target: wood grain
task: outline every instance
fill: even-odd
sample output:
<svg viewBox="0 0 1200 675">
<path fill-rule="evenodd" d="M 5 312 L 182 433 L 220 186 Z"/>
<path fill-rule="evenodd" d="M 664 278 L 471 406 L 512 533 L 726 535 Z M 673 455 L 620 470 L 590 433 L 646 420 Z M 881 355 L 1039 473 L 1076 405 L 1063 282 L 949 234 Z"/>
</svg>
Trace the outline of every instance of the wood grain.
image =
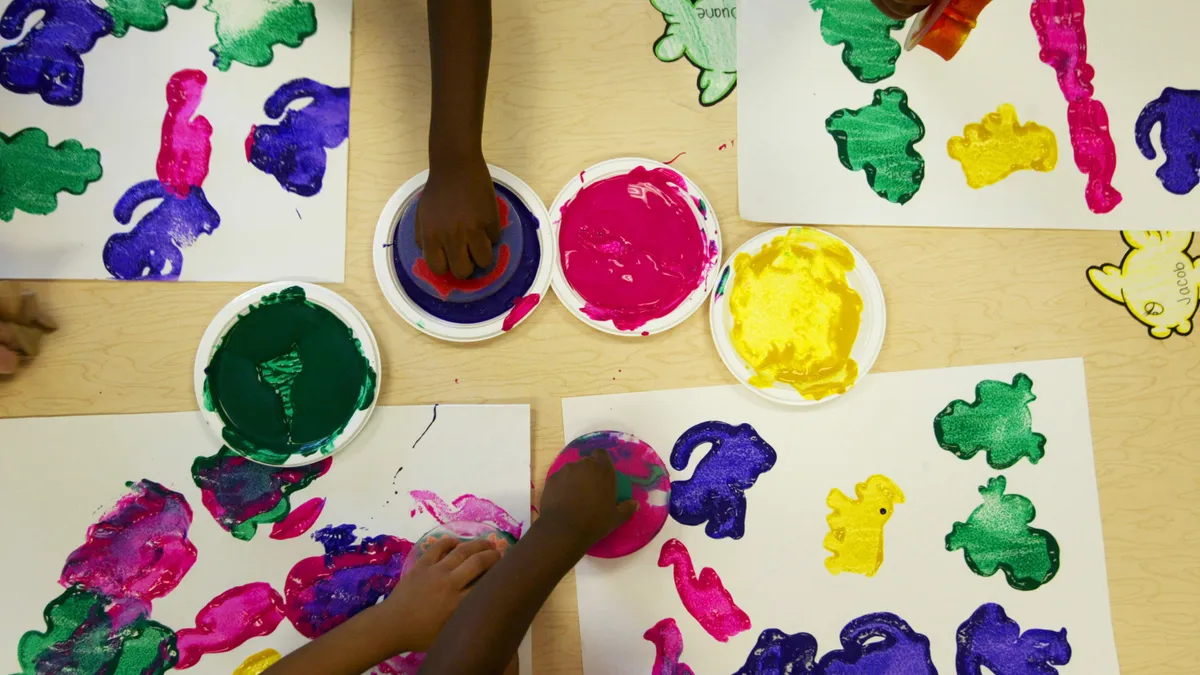
<svg viewBox="0 0 1200 675">
<path fill-rule="evenodd" d="M 1115 233 L 906 229 L 834 227 L 872 262 L 888 297 L 889 329 L 878 372 L 1073 356 L 1086 360 L 1115 630 L 1123 673 L 1193 674 L 1196 627 L 1200 621 L 1200 351 L 1194 337 L 1154 341 L 1124 310 L 1089 289 L 1084 272 L 1089 265 L 1119 261 L 1126 248 Z M 551 298 L 525 324 L 504 338 L 480 345 L 441 344 L 408 327 L 387 306 L 373 279 L 370 245 L 378 213 L 395 188 L 425 166 L 429 81 L 424 3 L 410 0 L 357 0 L 355 9 L 346 284 L 332 287 L 352 301 L 370 321 L 383 352 L 382 404 L 532 402 L 535 476 L 537 486 L 562 443 L 562 397 L 734 383 L 712 347 L 703 311 L 667 334 L 645 339 L 619 339 L 588 329 Z M 595 161 L 630 155 L 665 160 L 685 151 L 675 164 L 706 190 L 721 220 L 727 252 L 765 227 L 738 218 L 736 179 L 736 95 L 709 109 L 697 104 L 696 70 L 684 61 L 663 65 L 651 53 L 664 22 L 647 2 L 578 2 L 567 0 L 501 0 L 495 3 L 495 35 L 485 137 L 489 161 L 522 176 L 548 204 L 565 183 Z M 125 284 L 110 282 L 29 282 L 61 325 L 34 365 L 0 386 L 0 417 L 177 411 L 196 409 L 191 377 L 195 348 L 212 315 L 251 284 Z M 580 672 L 580 653 L 573 578 L 555 592 L 535 624 L 535 671 L 542 674 Z M 828 198 L 796 186 L 799 199 Z M 1176 223 L 1135 225 L 1167 229 Z"/>
</svg>

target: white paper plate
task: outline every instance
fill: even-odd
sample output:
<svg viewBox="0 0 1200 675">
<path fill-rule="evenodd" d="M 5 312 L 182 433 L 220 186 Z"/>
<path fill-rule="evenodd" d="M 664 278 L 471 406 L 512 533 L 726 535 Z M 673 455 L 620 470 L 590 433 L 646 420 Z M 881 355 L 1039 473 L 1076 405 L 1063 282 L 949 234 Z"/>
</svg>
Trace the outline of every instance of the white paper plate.
<svg viewBox="0 0 1200 675">
<path fill-rule="evenodd" d="M 729 297 L 735 280 L 733 262 L 737 255 L 744 252 L 754 255 L 776 238 L 795 228 L 783 227 L 772 229 L 755 236 L 733 252 L 721 267 L 720 280 L 710 303 L 710 326 L 715 345 L 722 361 L 738 381 L 760 396 L 774 402 L 795 406 L 810 406 L 834 400 L 841 395 L 832 395 L 819 400 L 806 399 L 790 385 L 777 382 L 770 388 L 762 388 L 751 385 L 749 381 L 755 372 L 732 346 L 731 335 L 733 321 L 729 307 Z M 860 328 L 850 356 L 859 364 L 856 384 L 870 371 L 882 348 L 886 327 L 886 309 L 882 288 L 876 275 L 863 256 L 847 242 L 827 232 L 825 233 L 846 245 L 854 256 L 855 269 L 847 275 L 848 285 L 861 295 L 863 306 Z"/>
<path fill-rule="evenodd" d="M 405 292 L 398 280 L 390 248 L 399 221 L 411 201 L 426 183 L 429 171 L 425 170 L 404 183 L 394 194 L 385 206 L 377 223 L 373 245 L 373 259 L 376 278 L 383 293 L 394 310 L 408 323 L 423 333 L 439 339 L 455 342 L 472 342 L 490 339 L 504 334 L 503 324 L 511 310 L 485 322 L 467 324 L 450 322 L 432 315 L 414 303 Z M 547 225 L 549 219 L 543 202 L 527 184 L 514 175 L 496 166 L 488 165 L 492 179 L 509 189 L 521 199 L 538 222 L 538 239 L 541 251 L 540 263 L 532 285 L 525 295 L 539 294 L 539 306 L 549 290 L 553 262 L 557 257 L 554 233 Z M 509 329 L 527 319 L 537 309 L 536 305 Z"/>
<path fill-rule="evenodd" d="M 225 425 L 219 415 L 206 409 L 204 393 L 206 375 L 205 370 L 220 341 L 239 317 L 246 313 L 250 306 L 259 302 L 264 296 L 294 287 L 301 287 L 305 292 L 307 300 L 330 311 L 351 329 L 376 375 L 374 398 L 368 408 L 354 413 L 344 431 L 334 440 L 333 449 L 327 453 L 317 453 L 307 456 L 294 456 L 281 466 L 302 466 L 320 461 L 337 453 L 350 444 L 366 424 L 375 409 L 380 393 L 383 377 L 379 349 L 374 335 L 364 317 L 349 302 L 333 291 L 310 283 L 281 281 L 270 283 L 251 289 L 236 298 L 219 311 L 205 332 L 198 348 L 194 366 L 194 388 L 201 415 L 220 443 L 226 444 L 221 434 Z"/>
<path fill-rule="evenodd" d="M 650 321 L 638 328 L 631 331 L 617 329 L 611 321 L 596 321 L 581 310 L 587 304 L 566 280 L 557 253 L 554 260 L 552 283 L 555 294 L 575 317 L 594 328 L 613 335 L 641 337 L 663 332 L 683 322 L 702 306 L 716 284 L 722 248 L 719 223 L 712 204 L 696 184 L 680 171 L 663 163 L 643 158 L 618 158 L 599 163 L 579 173 L 561 190 L 550 207 L 550 223 L 554 236 L 558 240 L 563 206 L 577 195 L 582 188 L 604 178 L 627 173 L 638 167 L 666 169 L 677 173 L 684 178 L 689 196 L 693 197 L 691 206 L 698 223 L 709 240 L 716 242 L 716 255 L 702 283 L 688 295 L 680 305 L 667 315 Z M 695 204 L 696 199 L 705 205 L 705 213 L 701 213 Z"/>
</svg>

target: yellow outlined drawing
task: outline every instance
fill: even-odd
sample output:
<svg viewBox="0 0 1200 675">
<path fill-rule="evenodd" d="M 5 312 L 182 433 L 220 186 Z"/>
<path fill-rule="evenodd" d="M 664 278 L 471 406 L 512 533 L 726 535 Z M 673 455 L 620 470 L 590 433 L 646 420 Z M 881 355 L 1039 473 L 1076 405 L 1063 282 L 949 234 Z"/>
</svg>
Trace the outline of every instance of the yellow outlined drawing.
<svg viewBox="0 0 1200 675">
<path fill-rule="evenodd" d="M 1197 295 L 1200 291 L 1200 259 L 1193 259 L 1187 252 L 1195 233 L 1155 231 L 1121 231 L 1122 238 L 1130 248 L 1119 265 L 1106 264 L 1087 269 L 1088 282 L 1103 296 L 1126 307 L 1131 315 L 1149 328 L 1150 335 L 1157 339 L 1166 339 L 1174 333 L 1187 336 L 1193 329 L 1193 318 L 1197 311 Z"/>
</svg>

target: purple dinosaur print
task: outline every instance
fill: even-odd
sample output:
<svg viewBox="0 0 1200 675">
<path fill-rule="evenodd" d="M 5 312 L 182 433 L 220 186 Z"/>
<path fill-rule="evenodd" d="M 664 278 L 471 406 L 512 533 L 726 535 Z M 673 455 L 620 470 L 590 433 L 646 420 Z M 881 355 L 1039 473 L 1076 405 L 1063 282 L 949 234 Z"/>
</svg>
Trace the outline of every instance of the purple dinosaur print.
<svg viewBox="0 0 1200 675">
<path fill-rule="evenodd" d="M 823 675 L 937 675 L 937 671 L 931 659 L 930 643 L 927 637 L 916 632 L 901 617 L 888 613 L 876 613 L 862 616 L 850 622 L 843 628 L 840 638 L 842 649 L 829 652 L 820 659 L 817 672 Z"/>
<path fill-rule="evenodd" d="M 772 468 L 776 460 L 776 451 L 748 424 L 734 426 L 720 421 L 711 421 L 698 424 L 685 431 L 676 442 L 670 456 L 671 467 L 679 471 L 686 469 L 693 451 L 702 445 L 710 444 L 710 450 L 698 463 L 690 479 L 672 482 L 669 513 L 679 523 L 692 526 L 707 522 L 705 529 L 707 536 L 714 539 L 726 538 L 739 539 L 744 535 L 747 505 L 744 491 L 754 485 L 759 476 Z"/>
<path fill-rule="evenodd" d="M 38 93 L 47 104 L 72 107 L 82 101 L 84 66 L 81 55 L 91 50 L 100 38 L 113 31 L 113 18 L 107 11 L 89 0 L 12 0 L 0 18 L 0 37 L 11 41 L 20 37 L 30 15 L 39 10 L 45 13 L 19 42 L 0 49 L 0 85 L 17 94 Z"/>
<path fill-rule="evenodd" d="M 957 630 L 957 675 L 983 675 L 983 668 L 993 675 L 1057 675 L 1058 671 L 1054 666 L 1066 665 L 1070 661 L 1071 651 L 1065 628 L 1058 631 L 1031 629 L 1022 633 L 1019 624 L 1008 617 L 1000 605 L 989 603 L 979 607 Z"/>
<path fill-rule="evenodd" d="M 1156 158 L 1156 151 L 1150 138 L 1155 126 L 1161 125 L 1161 143 L 1166 161 L 1158 170 L 1156 174 L 1167 191 L 1180 195 L 1189 194 L 1200 182 L 1200 91 L 1175 89 L 1168 86 L 1159 98 L 1147 104 L 1137 120 L 1135 134 L 1137 145 L 1146 158 L 1152 160 Z"/>
<path fill-rule="evenodd" d="M 147 180 L 132 186 L 119 200 L 114 209 L 114 217 L 122 224 L 130 224 L 135 209 L 142 203 L 154 199 L 161 199 L 160 203 L 137 223 L 131 232 L 114 234 L 107 241 L 103 251 L 103 259 L 106 269 L 117 279 L 175 280 L 179 278 L 183 264 L 182 248 L 191 246 L 201 234 L 210 234 L 220 225 L 220 216 L 208 202 L 202 189 L 194 186 L 186 197 L 179 197 L 173 194 L 157 180 Z"/>
<path fill-rule="evenodd" d="M 301 78 L 283 84 L 265 103 L 264 110 L 268 117 L 281 120 L 279 124 L 254 126 L 245 142 L 247 160 L 258 169 L 275 177 L 281 186 L 290 192 L 307 197 L 313 196 L 321 191 L 327 161 L 326 150 L 338 147 L 349 137 L 350 88 L 333 88 L 308 78 Z M 312 99 L 306 107 L 288 110 L 287 106 L 298 99 Z"/>
</svg>

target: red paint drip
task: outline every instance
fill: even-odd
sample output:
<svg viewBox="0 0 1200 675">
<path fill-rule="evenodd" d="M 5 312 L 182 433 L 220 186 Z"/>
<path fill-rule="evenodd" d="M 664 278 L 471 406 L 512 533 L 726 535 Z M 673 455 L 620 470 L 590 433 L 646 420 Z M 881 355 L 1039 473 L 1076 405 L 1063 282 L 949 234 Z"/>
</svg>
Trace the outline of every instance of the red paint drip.
<svg viewBox="0 0 1200 675">
<path fill-rule="evenodd" d="M 683 155 L 686 154 L 686 151 L 679 153 L 670 160 L 666 162 L 665 163 L 665 164 L 670 165 L 672 164 Z"/>
<path fill-rule="evenodd" d="M 459 279 L 450 272 L 440 275 L 434 274 L 423 257 L 417 259 L 412 268 L 412 274 L 432 286 L 442 299 L 446 299 L 454 291 L 473 292 L 481 290 L 498 280 L 504 273 L 510 261 L 511 255 L 509 247 L 503 244 L 499 247 L 493 269 L 479 278 Z M 502 229 L 508 227 L 509 206 L 505 201 L 497 197 L 498 210 Z"/>
<path fill-rule="evenodd" d="M 677 539 L 670 539 L 662 546 L 658 562 L 659 567 L 673 567 L 674 581 L 680 598 L 685 608 L 715 640 L 725 643 L 732 637 L 751 628 L 749 616 L 735 604 L 730 594 L 723 585 L 717 573 L 711 568 L 704 568 L 695 577 L 693 562 L 685 545 Z"/>
<path fill-rule="evenodd" d="M 512 309 L 505 317 L 502 327 L 502 331 L 509 331 L 514 327 L 532 311 L 538 304 L 541 298 L 540 294 L 535 293 L 525 296 L 516 300 Z"/>
<path fill-rule="evenodd" d="M 186 669 L 196 664 L 204 654 L 226 652 L 236 648 L 252 638 L 271 634 L 283 619 L 284 598 L 266 582 L 256 582 L 228 590 L 209 602 L 196 616 L 196 628 L 187 628 L 177 632 L 177 644 L 179 659 L 175 669 Z"/>
<path fill-rule="evenodd" d="M 291 511 L 283 521 L 275 523 L 269 536 L 273 539 L 280 540 L 292 539 L 305 533 L 315 524 L 322 512 L 325 505 L 325 498 L 311 498 Z"/>
<path fill-rule="evenodd" d="M 586 303 L 582 311 L 596 321 L 611 321 L 618 330 L 634 331 L 652 320 L 668 315 L 702 284 L 709 267 L 707 237 L 700 227 L 682 176 L 671 169 L 637 167 L 628 173 L 599 180 L 580 189 L 576 196 L 561 208 L 560 261 L 567 281 Z"/>
<path fill-rule="evenodd" d="M 166 89 L 167 109 L 162 126 L 160 151 L 156 163 L 158 179 L 167 190 L 179 197 L 187 197 L 192 187 L 201 187 L 207 175 L 212 151 L 211 138 L 213 129 L 206 117 L 196 115 L 208 77 L 201 70 L 185 70 L 177 71 L 170 79 Z"/>
<path fill-rule="evenodd" d="M 248 163 L 251 159 L 257 125 L 252 125 L 251 129 L 244 142 L 244 150 Z"/>
</svg>

